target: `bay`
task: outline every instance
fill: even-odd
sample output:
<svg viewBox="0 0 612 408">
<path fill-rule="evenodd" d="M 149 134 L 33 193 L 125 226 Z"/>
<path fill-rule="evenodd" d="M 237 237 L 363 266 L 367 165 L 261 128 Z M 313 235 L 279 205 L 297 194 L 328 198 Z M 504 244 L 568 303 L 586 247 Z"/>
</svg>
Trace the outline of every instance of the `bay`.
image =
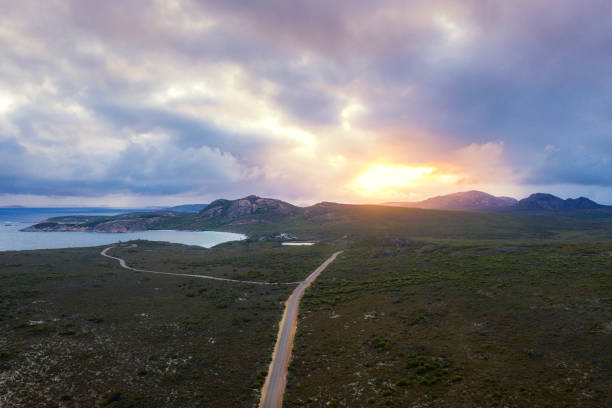
<svg viewBox="0 0 612 408">
<path fill-rule="evenodd" d="M 51 217 L 63 215 L 112 215 L 136 211 L 147 211 L 140 209 L 77 208 L 0 208 L 0 251 L 17 250 L 54 249 L 76 247 L 84 247 L 105 245 L 139 239 L 154 241 L 158 241 L 200 246 L 208 248 L 224 242 L 244 239 L 245 235 L 225 232 L 209 231 L 190 231 L 152 230 L 139 232 L 119 233 L 104 233 L 71 231 L 61 232 L 23 232 L 19 230 Z"/>
</svg>

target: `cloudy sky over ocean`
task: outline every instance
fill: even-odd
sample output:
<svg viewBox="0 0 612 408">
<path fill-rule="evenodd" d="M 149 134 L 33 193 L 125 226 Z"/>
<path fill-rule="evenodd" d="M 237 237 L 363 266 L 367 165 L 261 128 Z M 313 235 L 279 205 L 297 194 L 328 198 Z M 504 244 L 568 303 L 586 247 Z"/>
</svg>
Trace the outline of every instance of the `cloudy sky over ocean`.
<svg viewBox="0 0 612 408">
<path fill-rule="evenodd" d="M 583 195 L 612 205 L 612 15 L 608 1 L 359 1 L 168 1 L 11 0 L 0 2 L 0 205 L 163 205 L 241 197 L 252 193 L 307 204 L 323 200 L 350 202 L 406 201 L 473 189 L 520 198 L 534 191 L 552 192 L 565 198 Z"/>
</svg>

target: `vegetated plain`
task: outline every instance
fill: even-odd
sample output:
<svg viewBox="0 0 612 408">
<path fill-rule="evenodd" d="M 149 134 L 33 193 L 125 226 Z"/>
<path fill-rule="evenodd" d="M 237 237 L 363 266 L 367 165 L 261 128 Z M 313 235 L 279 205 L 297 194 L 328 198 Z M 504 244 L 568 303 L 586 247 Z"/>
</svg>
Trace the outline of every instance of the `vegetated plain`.
<svg viewBox="0 0 612 408">
<path fill-rule="evenodd" d="M 368 206 L 347 206 L 325 203 L 293 216 L 251 214 L 232 220 L 199 220 L 193 214 L 162 220 L 154 228 L 213 229 L 247 233 L 252 239 L 208 249 L 139 242 L 137 247 L 123 246 L 110 253 L 139 268 L 182 273 L 196 273 L 236 279 L 291 282 L 303 278 L 338 248 L 345 251 L 308 290 L 303 300 L 284 407 L 429 406 L 595 407 L 612 406 L 612 212 L 608 209 L 554 213 L 489 214 Z M 43 401 L 68 407 L 80 400 L 108 406 L 254 406 L 265 375 L 283 305 L 293 286 L 257 286 L 134 273 L 120 269 L 113 261 L 99 257 L 99 248 L 0 254 L 3 328 L 0 398 L 24 395 L 20 401 Z M 278 233 L 289 233 L 300 239 L 318 239 L 320 243 L 310 247 L 280 247 Z M 87 358 L 76 359 L 85 350 Z"/>
<path fill-rule="evenodd" d="M 442 243 L 373 238 L 358 242 L 346 250 L 306 294 L 302 306 L 284 407 L 357 407 L 380 406 L 403 407 L 603 407 L 612 404 L 612 244 L 584 244 L 556 243 L 515 245 L 466 243 Z"/>
<path fill-rule="evenodd" d="M 550 240 L 564 239 L 597 240 L 612 240 L 612 208 L 565 211 L 524 211 L 513 213 L 487 213 L 390 207 L 374 205 L 348 205 L 324 202 L 302 209 L 296 215 L 285 216 L 269 212 L 261 212 L 244 215 L 238 218 L 224 217 L 203 218 L 200 213 L 160 218 L 150 228 L 157 229 L 174 229 L 201 230 L 212 229 L 244 233 L 252 237 L 268 236 L 272 233 L 290 232 L 298 235 L 300 239 L 315 239 L 326 240 L 348 234 L 358 235 L 371 234 L 397 235 L 416 238 L 441 239 Z"/>
<path fill-rule="evenodd" d="M 99 256 L 101 247 L 58 250 L 9 252 L 0 253 L 0 406 L 7 407 L 214 407 L 247 407 L 256 405 L 270 359 L 284 303 L 293 288 L 289 285 L 259 285 L 224 282 L 194 278 L 165 276 L 134 272 L 120 268 L 117 262 Z M 267 281 L 304 279 L 328 254 L 324 247 L 294 248 L 282 247 L 277 243 L 255 243 L 225 244 L 214 250 L 178 245 L 135 241 L 113 249 L 110 254 L 132 261 L 144 259 L 157 270 L 199 274 Z"/>
</svg>

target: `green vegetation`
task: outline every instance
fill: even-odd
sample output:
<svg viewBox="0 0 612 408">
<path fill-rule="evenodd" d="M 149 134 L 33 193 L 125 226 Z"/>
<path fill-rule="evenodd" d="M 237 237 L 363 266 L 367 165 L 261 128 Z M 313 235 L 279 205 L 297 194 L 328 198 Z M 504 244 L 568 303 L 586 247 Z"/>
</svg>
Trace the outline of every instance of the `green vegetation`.
<svg viewBox="0 0 612 408">
<path fill-rule="evenodd" d="M 293 216 L 283 216 L 272 214 L 255 214 L 242 217 L 238 220 L 219 219 L 203 220 L 194 215 L 188 215 L 165 218 L 154 224 L 153 228 L 162 229 L 214 229 L 226 231 L 246 233 L 252 238 L 269 237 L 281 232 L 296 234 L 301 239 L 337 239 L 343 236 L 381 235 L 405 238 L 460 240 L 518 240 L 522 241 L 547 240 L 574 240 L 593 241 L 612 240 L 612 209 L 606 208 L 601 209 L 554 212 L 526 212 L 503 214 L 432 210 L 365 205 L 322 205 L 307 208 L 306 212 Z"/>
<path fill-rule="evenodd" d="M 380 406 L 408 407 L 541 406 L 603 407 L 611 404 L 612 343 L 612 244 L 530 244 L 511 246 L 471 243 L 437 243 L 374 238 L 353 243 L 308 291 L 303 301 L 285 402 L 285 407 L 325 407 L 337 400 L 338 406 L 353 407 Z"/>
<path fill-rule="evenodd" d="M 257 405 L 260 386 L 271 355 L 284 302 L 293 288 L 293 285 L 261 286 L 138 273 L 121 269 L 115 261 L 99 256 L 100 247 L 62 250 L 0 252 L 0 407 L 102 406 L 107 407 L 245 407 Z M 139 241 L 115 249 L 113 254 L 133 260 L 150 258 L 156 269 L 170 270 L 188 265 L 189 272 L 238 278 L 246 274 L 254 280 L 292 280 L 304 278 L 330 253 L 324 246 L 295 249 L 269 243 L 227 244 L 216 250 Z"/>
<path fill-rule="evenodd" d="M 288 407 L 603 407 L 612 405 L 612 215 L 611 209 L 552 213 L 485 214 L 386 207 L 321 204 L 293 216 L 254 214 L 231 220 L 201 220 L 191 213 L 157 220 L 153 228 L 216 229 L 250 234 L 247 241 L 223 244 L 213 249 L 135 241 L 110 251 L 140 269 L 268 282 L 291 282 L 301 280 L 338 248 L 345 251 L 306 292 L 302 305 L 284 405 Z M 0 253 L 0 329 L 5 336 L 0 338 L 0 406 L 195 407 L 199 406 L 256 407 L 259 390 L 265 379 L 283 305 L 294 285 L 247 285 L 184 277 L 170 277 L 122 270 L 115 261 L 99 257 L 100 248 Z M 281 233 L 320 241 L 312 247 L 281 247 Z"/>
<path fill-rule="evenodd" d="M 145 251 L 140 246 L 136 249 L 128 247 L 114 250 L 111 254 L 125 259 L 128 265 L 139 269 L 154 270 L 177 273 L 208 275 L 231 279 L 268 282 L 291 282 L 300 281 L 319 265 L 324 260 L 332 254 L 333 248 L 324 244 L 308 247 L 283 247 L 279 242 L 271 241 L 256 241 L 249 240 L 242 242 L 231 242 L 216 246 L 213 250 L 204 250 L 200 247 L 190 246 L 181 246 L 163 243 L 149 243 Z M 206 252 L 206 257 L 202 256 L 202 252 Z M 146 241 L 133 241 L 137 243 Z"/>
</svg>

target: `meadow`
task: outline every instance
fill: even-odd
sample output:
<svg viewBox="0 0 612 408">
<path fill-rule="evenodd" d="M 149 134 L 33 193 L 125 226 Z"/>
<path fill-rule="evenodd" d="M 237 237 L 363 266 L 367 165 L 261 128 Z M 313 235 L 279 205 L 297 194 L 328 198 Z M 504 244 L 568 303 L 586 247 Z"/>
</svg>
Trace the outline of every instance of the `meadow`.
<svg viewBox="0 0 612 408">
<path fill-rule="evenodd" d="M 274 344 L 283 305 L 293 286 L 260 286 L 181 277 L 160 276 L 123 270 L 115 261 L 99 256 L 100 248 L 7 252 L 0 254 L 0 406 L 7 407 L 214 407 L 243 407 L 256 406 Z M 142 241 L 134 241 L 114 249 L 112 254 L 130 259 L 145 258 L 159 270 L 176 270 L 239 278 L 248 276 L 251 280 L 284 278 L 278 271 L 291 270 L 286 278 L 301 279 L 319 264 L 324 248 L 301 248 L 297 255 L 295 249 L 274 244 L 227 244 L 216 250 Z"/>
<path fill-rule="evenodd" d="M 416 238 L 432 240 L 482 240 L 558 241 L 612 241 L 612 208 L 590 210 L 501 213 L 485 213 L 431 210 L 370 205 L 343 205 L 331 203 L 309 207 L 303 214 L 292 216 L 281 216 L 270 214 L 257 214 L 244 216 L 236 220 L 224 219 L 202 220 L 197 215 L 188 215 L 163 219 L 153 227 L 157 229 L 217 230 L 243 233 L 254 239 L 273 239 L 280 233 L 291 233 L 300 239 L 328 241 L 348 236 L 393 236 L 403 238 Z"/>
<path fill-rule="evenodd" d="M 612 219 L 609 211 L 538 214 L 486 214 L 363 206 L 344 206 L 293 217 L 248 218 L 216 228 L 250 234 L 247 240 L 219 245 L 211 249 L 142 241 L 124 243 L 110 251 L 135 268 L 266 282 L 292 282 L 303 279 L 334 251 L 345 250 L 308 290 L 302 300 L 284 407 L 599 407 L 612 406 Z M 115 261 L 101 257 L 100 247 L 0 253 L 0 405 L 10 407 L 81 407 L 256 407 L 274 344 L 278 322 L 292 285 L 254 285 L 140 273 L 121 269 Z M 319 242 L 311 247 L 281 247 L 281 233 Z"/>
<path fill-rule="evenodd" d="M 309 290 L 303 300 L 285 403 L 286 407 L 460 407 L 603 407 L 612 404 L 612 244 L 580 244 L 556 243 L 515 245 L 471 243 L 444 243 L 372 238 L 355 244 L 343 254 Z"/>
</svg>

